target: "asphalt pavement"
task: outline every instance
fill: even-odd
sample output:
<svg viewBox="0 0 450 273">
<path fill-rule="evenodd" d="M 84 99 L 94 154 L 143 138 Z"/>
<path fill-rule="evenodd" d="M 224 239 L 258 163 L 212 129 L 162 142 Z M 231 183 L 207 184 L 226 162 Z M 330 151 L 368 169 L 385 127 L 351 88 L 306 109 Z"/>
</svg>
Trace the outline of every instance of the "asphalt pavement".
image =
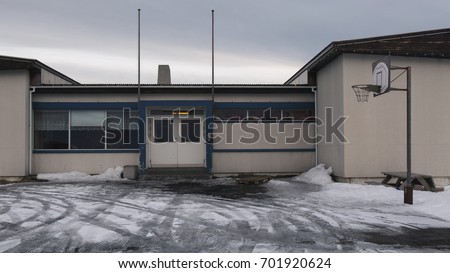
<svg viewBox="0 0 450 273">
<path fill-rule="evenodd" d="M 402 212 L 392 212 L 395 216 L 384 218 L 383 210 L 365 207 L 359 203 L 343 207 L 332 200 L 325 200 L 313 194 L 321 191 L 321 186 L 288 179 L 277 180 L 261 185 L 238 185 L 231 179 L 207 180 L 95 182 L 75 182 L 67 183 L 43 182 L 0 185 L 0 252 L 450 252 L 450 224 L 440 219 L 430 219 L 437 227 L 411 225 L 402 220 L 410 216 Z M 412 217 L 428 221 L 428 216 L 415 213 Z M 394 213 L 398 213 L 399 222 L 391 221 L 397 217 Z"/>
</svg>

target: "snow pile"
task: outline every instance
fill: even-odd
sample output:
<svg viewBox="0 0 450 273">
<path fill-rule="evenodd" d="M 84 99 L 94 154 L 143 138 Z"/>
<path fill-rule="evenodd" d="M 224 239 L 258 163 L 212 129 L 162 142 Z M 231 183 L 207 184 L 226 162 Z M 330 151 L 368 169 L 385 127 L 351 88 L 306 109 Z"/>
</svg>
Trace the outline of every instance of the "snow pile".
<svg viewBox="0 0 450 273">
<path fill-rule="evenodd" d="M 321 192 L 310 193 L 313 195 L 319 197 L 324 200 L 332 200 L 337 204 L 341 204 L 342 206 L 363 205 L 368 207 L 381 206 L 395 206 L 403 204 L 403 191 L 395 189 L 394 187 L 387 187 L 379 185 L 365 185 L 359 184 L 337 183 L 329 184 L 322 188 Z"/>
<path fill-rule="evenodd" d="M 285 188 L 288 187 L 292 184 L 286 181 L 276 180 L 274 180 L 272 179 L 265 184 L 263 185 L 267 188 L 269 188 L 278 191 L 290 191 Z"/>
<path fill-rule="evenodd" d="M 333 172 L 332 167 L 326 168 L 325 164 L 322 163 L 304 173 L 299 176 L 295 177 L 294 180 L 298 181 L 302 181 L 315 184 L 323 185 L 330 184 L 334 182 L 331 177 L 331 175 Z"/>
<path fill-rule="evenodd" d="M 120 177 L 123 171 L 123 167 L 118 166 L 114 168 L 109 168 L 104 172 L 100 174 L 96 175 L 90 175 L 86 173 L 75 171 L 64 173 L 58 173 L 38 174 L 37 177 L 38 180 L 43 180 L 63 182 L 69 182 L 92 181 L 110 181 L 127 180 Z"/>
<path fill-rule="evenodd" d="M 421 191 L 414 191 L 414 203 L 413 207 L 417 210 L 434 216 L 439 218 L 444 219 L 450 222 L 450 186 L 445 187 L 443 192 L 437 192 L 437 193 Z"/>
<path fill-rule="evenodd" d="M 290 184 L 289 182 L 278 180 L 271 180 L 267 182 L 267 185 L 278 187 L 289 186 Z"/>
</svg>

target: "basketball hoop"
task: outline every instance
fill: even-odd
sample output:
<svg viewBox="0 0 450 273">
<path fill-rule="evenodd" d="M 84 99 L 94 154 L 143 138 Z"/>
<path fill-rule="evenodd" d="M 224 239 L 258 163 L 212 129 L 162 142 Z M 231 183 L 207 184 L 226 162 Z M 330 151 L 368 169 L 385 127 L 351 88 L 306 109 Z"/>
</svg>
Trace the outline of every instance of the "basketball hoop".
<svg viewBox="0 0 450 273">
<path fill-rule="evenodd" d="M 381 87 L 380 85 L 362 84 L 360 85 L 353 85 L 352 87 L 357 97 L 357 101 L 360 102 L 368 102 L 369 93 L 372 92 L 378 94 L 380 93 Z"/>
</svg>

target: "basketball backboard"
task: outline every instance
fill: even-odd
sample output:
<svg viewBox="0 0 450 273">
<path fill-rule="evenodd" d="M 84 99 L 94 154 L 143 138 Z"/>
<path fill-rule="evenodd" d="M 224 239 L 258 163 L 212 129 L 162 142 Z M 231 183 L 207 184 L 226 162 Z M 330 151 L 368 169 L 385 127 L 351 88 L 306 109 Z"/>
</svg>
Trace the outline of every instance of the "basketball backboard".
<svg viewBox="0 0 450 273">
<path fill-rule="evenodd" d="M 391 68 L 390 64 L 390 60 L 389 56 L 384 58 L 377 61 L 372 64 L 372 69 L 373 85 L 379 85 L 380 87 L 380 91 L 379 95 L 386 93 L 390 91 L 390 80 L 391 82 L 390 75 L 391 77 L 390 68 Z"/>
</svg>

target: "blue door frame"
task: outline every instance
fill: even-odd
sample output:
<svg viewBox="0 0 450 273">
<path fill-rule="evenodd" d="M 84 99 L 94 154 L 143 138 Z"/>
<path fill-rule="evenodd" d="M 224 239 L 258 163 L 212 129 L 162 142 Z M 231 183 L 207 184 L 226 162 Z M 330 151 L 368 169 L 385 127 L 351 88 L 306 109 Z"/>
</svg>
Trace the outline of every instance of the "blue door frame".
<svg viewBox="0 0 450 273">
<path fill-rule="evenodd" d="M 203 107 L 205 110 L 205 125 L 206 135 L 205 133 L 207 139 L 206 144 L 206 166 L 208 174 L 211 174 L 212 170 L 212 155 L 213 149 L 212 144 L 209 140 L 209 137 L 212 132 L 212 126 L 210 126 L 212 122 L 212 101 L 208 100 L 182 100 L 157 100 L 147 101 L 143 100 L 139 102 L 139 116 L 144 122 L 139 124 L 139 132 L 146 132 L 147 128 L 147 108 L 150 107 Z M 142 133 L 139 135 L 140 163 L 140 169 L 141 173 L 144 172 L 147 166 L 147 153 L 145 137 L 146 133 Z"/>
</svg>

